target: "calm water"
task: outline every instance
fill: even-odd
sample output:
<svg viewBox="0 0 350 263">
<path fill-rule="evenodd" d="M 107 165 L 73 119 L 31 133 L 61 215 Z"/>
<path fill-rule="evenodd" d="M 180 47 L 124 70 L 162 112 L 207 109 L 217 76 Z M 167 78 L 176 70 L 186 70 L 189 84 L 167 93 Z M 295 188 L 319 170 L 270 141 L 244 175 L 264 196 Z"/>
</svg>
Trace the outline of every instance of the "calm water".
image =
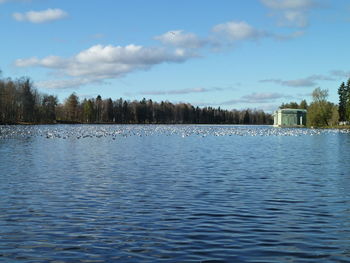
<svg viewBox="0 0 350 263">
<path fill-rule="evenodd" d="M 0 127 L 0 262 L 232 262 L 350 262 L 350 135 L 347 131 L 294 129 L 277 129 L 270 127 L 222 126 L 62 126 Z"/>
</svg>

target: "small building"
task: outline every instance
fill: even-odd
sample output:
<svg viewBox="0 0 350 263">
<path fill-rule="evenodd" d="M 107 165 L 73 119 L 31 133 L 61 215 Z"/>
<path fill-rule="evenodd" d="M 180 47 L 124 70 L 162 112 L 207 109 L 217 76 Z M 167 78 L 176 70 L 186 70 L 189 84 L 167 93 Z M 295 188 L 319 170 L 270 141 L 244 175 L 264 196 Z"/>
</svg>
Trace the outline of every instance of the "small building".
<svg viewBox="0 0 350 263">
<path fill-rule="evenodd" d="M 276 111 L 275 111 L 273 115 L 274 117 L 274 126 L 277 127 L 302 127 L 306 126 L 306 121 L 307 111 L 304 109 L 280 109 Z"/>
</svg>

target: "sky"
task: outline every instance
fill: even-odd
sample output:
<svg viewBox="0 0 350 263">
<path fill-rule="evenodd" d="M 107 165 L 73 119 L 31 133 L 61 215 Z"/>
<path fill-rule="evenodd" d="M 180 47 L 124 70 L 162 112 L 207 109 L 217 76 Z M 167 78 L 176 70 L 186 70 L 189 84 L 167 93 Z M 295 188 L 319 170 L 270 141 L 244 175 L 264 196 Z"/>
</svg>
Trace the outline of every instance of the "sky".
<svg viewBox="0 0 350 263">
<path fill-rule="evenodd" d="M 185 102 L 199 107 L 209 106 L 227 109 L 260 109 L 273 112 L 281 103 L 305 99 L 310 103 L 312 91 L 318 87 L 329 90 L 329 100 L 338 103 L 337 88 L 350 77 L 350 54 L 349 50 L 350 34 L 350 2 L 346 0 L 149 0 L 87 0 L 83 1 L 61 0 L 0 0 L 1 47 L 0 66 L 2 77 L 18 78 L 24 76 L 30 77 L 38 90 L 43 93 L 57 95 L 61 103 L 74 91 L 81 98 L 95 98 L 98 94 L 104 98 L 138 100 L 144 98 L 156 101 L 167 100 L 174 103 Z"/>
</svg>

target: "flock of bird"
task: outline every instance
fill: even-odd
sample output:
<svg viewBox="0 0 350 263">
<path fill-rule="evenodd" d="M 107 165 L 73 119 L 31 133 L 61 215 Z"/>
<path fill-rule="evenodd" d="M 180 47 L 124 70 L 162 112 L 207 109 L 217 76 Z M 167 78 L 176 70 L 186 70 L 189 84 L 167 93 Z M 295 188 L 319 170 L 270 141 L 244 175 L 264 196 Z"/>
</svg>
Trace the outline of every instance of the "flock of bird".
<svg viewBox="0 0 350 263">
<path fill-rule="evenodd" d="M 342 129 L 317 129 L 295 128 L 274 128 L 270 126 L 250 126 L 224 125 L 220 126 L 208 125 L 50 125 L 28 126 L 4 125 L 0 127 L 0 139 L 22 138 L 41 137 L 48 139 L 76 139 L 99 138 L 109 138 L 114 139 L 132 136 L 144 137 L 145 136 L 182 136 L 180 137 L 197 136 L 203 137 L 212 136 L 315 136 L 323 134 L 329 134 L 350 133 L 350 130 Z"/>
</svg>

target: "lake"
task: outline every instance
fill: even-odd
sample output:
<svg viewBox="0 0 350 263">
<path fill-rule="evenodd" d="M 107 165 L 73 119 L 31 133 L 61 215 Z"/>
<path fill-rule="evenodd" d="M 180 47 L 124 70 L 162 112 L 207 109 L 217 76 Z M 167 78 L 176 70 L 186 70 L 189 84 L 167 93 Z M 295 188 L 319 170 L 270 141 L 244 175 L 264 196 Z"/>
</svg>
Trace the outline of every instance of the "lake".
<svg viewBox="0 0 350 263">
<path fill-rule="evenodd" d="M 346 130 L 284 129 L 267 126 L 153 125 L 46 125 L 40 126 L 0 126 L 0 262 L 270 262 L 350 262 L 350 133 Z"/>
</svg>

